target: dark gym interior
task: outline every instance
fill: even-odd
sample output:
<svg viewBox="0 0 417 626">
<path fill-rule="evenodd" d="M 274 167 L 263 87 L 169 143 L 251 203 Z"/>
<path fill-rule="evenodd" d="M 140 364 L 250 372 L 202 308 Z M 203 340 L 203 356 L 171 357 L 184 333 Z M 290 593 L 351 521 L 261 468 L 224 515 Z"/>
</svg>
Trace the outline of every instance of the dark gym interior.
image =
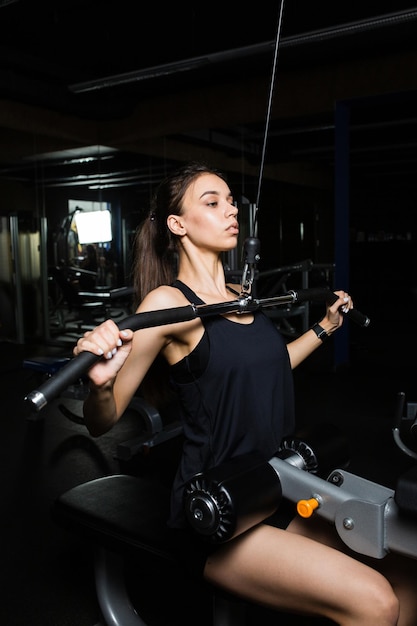
<svg viewBox="0 0 417 626">
<path fill-rule="evenodd" d="M 36 413 L 24 399 L 67 363 L 78 336 L 97 322 L 111 316 L 117 321 L 132 313 L 131 244 L 136 227 L 149 210 L 149 200 L 158 182 L 171 169 L 189 160 L 206 160 L 226 173 L 239 208 L 242 246 L 256 214 L 261 251 L 256 286 L 260 297 L 282 295 L 293 289 L 323 287 L 349 289 L 356 307 L 371 319 L 367 328 L 346 320 L 343 330 L 294 372 L 298 426 L 329 424 L 339 427 L 349 443 L 351 472 L 394 490 L 402 476 L 414 468 L 417 451 L 415 420 L 417 405 L 415 377 L 417 284 L 416 171 L 417 117 L 417 6 L 414 2 L 320 3 L 293 0 L 244 7 L 220 3 L 137 7 L 127 0 L 105 1 L 0 0 L 0 386 L 2 401 L 2 549 L 0 623 L 9 626 L 106 626 L 97 601 L 92 540 L 58 524 L 52 513 L 57 498 L 71 488 L 94 479 L 118 474 L 168 479 L 181 437 L 174 418 L 167 416 L 156 439 L 145 417 L 133 407 L 110 433 L 92 440 L 81 421 L 82 383 L 71 385 Z M 210 597 L 152 557 L 133 563 L 128 579 L 146 625 L 210 624 Z M 269 312 L 289 340 L 318 320 L 322 303 L 273 308 Z M 246 606 L 246 624 L 323 624 L 319 620 L 280 615 Z M 243 269 L 240 250 L 224 262 L 235 276 Z M 81 237 L 82 220 L 94 215 L 94 228 Z M 111 232 L 97 235 L 99 216 Z M 395 438 L 400 423 L 402 449 Z"/>
</svg>

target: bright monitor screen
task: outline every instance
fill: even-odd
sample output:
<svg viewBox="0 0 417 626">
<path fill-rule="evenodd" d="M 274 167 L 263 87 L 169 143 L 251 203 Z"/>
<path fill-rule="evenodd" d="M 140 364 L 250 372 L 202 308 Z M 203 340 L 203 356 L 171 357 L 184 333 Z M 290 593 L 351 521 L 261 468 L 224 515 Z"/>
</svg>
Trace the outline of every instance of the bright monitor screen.
<svg viewBox="0 0 417 626">
<path fill-rule="evenodd" d="M 74 218 L 76 223 L 78 238 L 80 244 L 97 243 L 102 243 L 112 241 L 111 216 L 110 210 L 101 211 L 81 212 L 76 213 Z"/>
</svg>

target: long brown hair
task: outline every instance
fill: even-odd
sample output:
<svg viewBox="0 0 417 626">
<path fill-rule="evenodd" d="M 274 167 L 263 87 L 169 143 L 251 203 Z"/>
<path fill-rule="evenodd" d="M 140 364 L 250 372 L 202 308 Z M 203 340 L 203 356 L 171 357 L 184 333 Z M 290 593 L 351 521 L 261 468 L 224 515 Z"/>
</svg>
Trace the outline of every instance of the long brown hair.
<svg viewBox="0 0 417 626">
<path fill-rule="evenodd" d="M 215 169 L 203 163 L 197 162 L 192 162 L 176 170 L 159 184 L 152 200 L 149 214 L 139 227 L 135 235 L 134 246 L 133 284 L 137 306 L 150 291 L 162 285 L 170 285 L 175 280 L 178 270 L 178 239 L 170 230 L 167 225 L 167 217 L 171 214 L 182 215 L 184 195 L 191 184 L 200 176 L 204 174 L 214 174 L 225 180 L 225 176 Z M 160 410 L 165 408 L 173 403 L 175 397 L 169 385 L 168 366 L 164 358 L 158 355 L 141 384 L 140 391 L 146 399 Z"/>
</svg>

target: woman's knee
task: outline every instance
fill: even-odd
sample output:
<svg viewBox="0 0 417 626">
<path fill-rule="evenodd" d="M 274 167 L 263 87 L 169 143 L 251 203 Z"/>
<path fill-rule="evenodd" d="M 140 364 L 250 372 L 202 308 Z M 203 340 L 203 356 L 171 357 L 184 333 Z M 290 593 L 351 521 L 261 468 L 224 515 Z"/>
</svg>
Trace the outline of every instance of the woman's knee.
<svg viewBox="0 0 417 626">
<path fill-rule="evenodd" d="M 367 618 L 370 624 L 374 624 L 391 626 L 395 626 L 398 622 L 400 611 L 400 606 L 398 598 L 388 581 L 382 576 L 378 576 L 378 580 L 373 583 L 368 589 L 364 601 L 364 609 L 367 613 Z"/>
<path fill-rule="evenodd" d="M 359 591 L 356 585 L 348 592 L 343 603 L 339 607 L 337 601 L 333 607 L 331 601 L 329 605 L 329 612 L 325 615 L 337 623 L 346 626 L 397 626 L 399 617 L 399 601 L 388 582 L 383 579 L 378 583 L 378 580 L 363 582 Z"/>
</svg>

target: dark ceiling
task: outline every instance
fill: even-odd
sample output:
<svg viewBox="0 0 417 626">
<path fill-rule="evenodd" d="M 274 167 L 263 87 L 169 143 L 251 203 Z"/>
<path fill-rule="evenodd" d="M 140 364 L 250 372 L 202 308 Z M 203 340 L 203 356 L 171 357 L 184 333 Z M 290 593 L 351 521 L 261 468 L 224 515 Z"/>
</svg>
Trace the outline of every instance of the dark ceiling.
<svg viewBox="0 0 417 626">
<path fill-rule="evenodd" d="M 353 175 L 372 188 L 388 176 L 400 185 L 415 180 L 417 136 L 417 7 L 411 2 L 319 2 L 286 0 L 281 10 L 280 2 L 242 3 L 173 3 L 161 5 L 120 0 L 111 3 L 106 0 L 0 0 L 0 181 L 42 182 L 43 186 L 127 187 L 147 185 L 171 164 L 201 157 L 239 176 L 280 180 L 315 187 L 331 187 L 334 177 L 335 103 L 347 103 L 350 114 L 350 155 Z"/>
</svg>

